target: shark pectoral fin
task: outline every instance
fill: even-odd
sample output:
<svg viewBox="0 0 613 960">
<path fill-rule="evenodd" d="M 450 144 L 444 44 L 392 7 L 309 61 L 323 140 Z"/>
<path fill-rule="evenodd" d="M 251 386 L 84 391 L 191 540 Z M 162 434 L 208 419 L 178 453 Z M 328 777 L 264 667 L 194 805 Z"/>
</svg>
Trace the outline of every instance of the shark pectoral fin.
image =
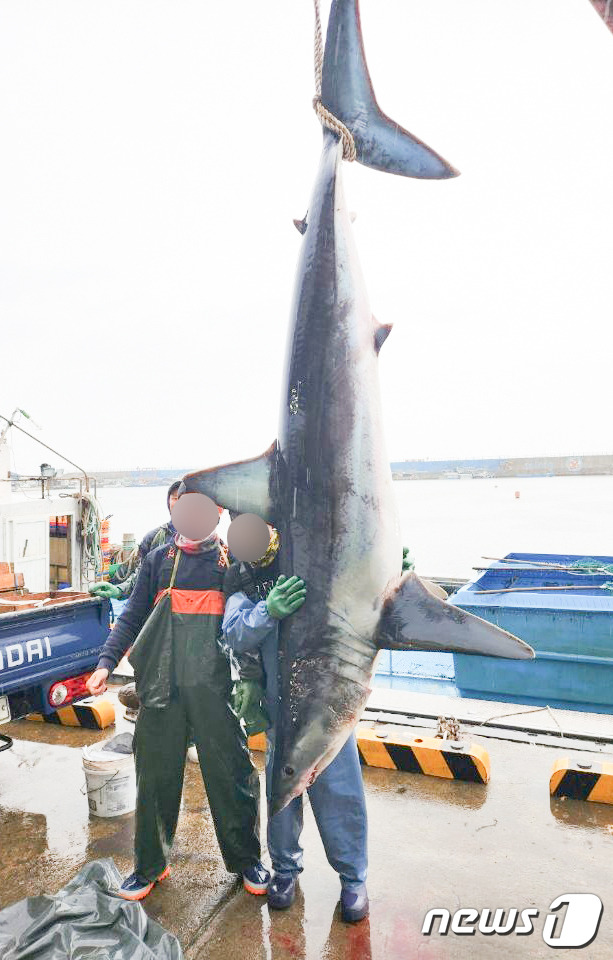
<svg viewBox="0 0 613 960">
<path fill-rule="evenodd" d="M 430 580 L 419 577 L 421 582 L 432 595 L 442 600 L 446 600 L 448 596 L 447 592 L 440 586 L 434 582 Z"/>
<path fill-rule="evenodd" d="M 383 649 L 441 651 L 483 655 L 515 659 L 534 659 L 534 652 L 529 645 L 497 626 L 445 602 L 432 594 L 425 584 L 411 571 L 401 577 L 390 582 L 382 599 L 382 612 L 375 639 L 378 646 Z"/>
<path fill-rule="evenodd" d="M 278 480 L 277 465 L 278 446 L 276 441 L 261 456 L 246 460 L 207 469 L 185 475 L 179 492 L 198 492 L 207 495 L 220 506 L 238 513 L 251 513 L 256 514 L 268 522 L 274 523 L 273 507 Z"/>
<path fill-rule="evenodd" d="M 304 235 L 306 232 L 308 224 L 307 219 L 308 212 L 302 220 L 297 219 L 293 219 L 293 223 L 296 228 L 301 235 Z"/>
<path fill-rule="evenodd" d="M 334 0 L 329 19 L 322 75 L 322 103 L 331 113 L 345 124 L 354 138 L 357 159 L 360 163 L 386 172 L 423 179 L 444 179 L 457 176 L 458 172 L 434 151 L 384 114 L 377 104 L 366 61 L 361 31 L 358 0 Z"/>
</svg>

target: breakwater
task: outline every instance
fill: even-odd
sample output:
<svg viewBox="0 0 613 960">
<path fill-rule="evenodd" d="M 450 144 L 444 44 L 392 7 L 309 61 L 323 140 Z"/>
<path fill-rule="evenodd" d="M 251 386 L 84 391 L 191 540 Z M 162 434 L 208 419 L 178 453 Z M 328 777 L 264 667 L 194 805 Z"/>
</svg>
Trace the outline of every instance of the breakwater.
<svg viewBox="0 0 613 960">
<path fill-rule="evenodd" d="M 459 460 L 410 460 L 391 463 L 393 478 L 399 480 L 424 479 L 470 479 L 516 477 L 577 476 L 613 475 L 613 455 L 572 455 L 568 456 Z"/>
</svg>

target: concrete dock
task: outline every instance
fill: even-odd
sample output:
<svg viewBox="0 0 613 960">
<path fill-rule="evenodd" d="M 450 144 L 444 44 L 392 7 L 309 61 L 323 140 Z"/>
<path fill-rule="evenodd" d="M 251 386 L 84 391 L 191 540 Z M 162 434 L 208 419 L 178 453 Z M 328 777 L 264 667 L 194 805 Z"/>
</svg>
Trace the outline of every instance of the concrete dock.
<svg viewBox="0 0 613 960">
<path fill-rule="evenodd" d="M 296 903 L 286 912 L 268 911 L 264 897 L 248 896 L 221 863 L 198 766 L 188 762 L 182 809 L 172 863 L 173 873 L 142 903 L 146 911 L 180 939 L 186 958 L 274 960 L 394 960 L 483 957 L 544 958 L 568 951 L 545 944 L 541 933 L 552 901 L 566 893 L 596 894 L 605 906 L 595 940 L 572 956 L 609 960 L 613 955 L 613 806 L 550 798 L 548 787 L 551 768 L 564 747 L 480 736 L 471 730 L 464 737 L 482 745 L 491 755 L 491 781 L 484 785 L 367 767 L 363 768 L 369 815 L 371 917 L 352 927 L 341 922 L 338 910 L 339 880 L 327 864 L 310 809 L 305 812 L 305 866 Z M 0 754 L 0 908 L 24 897 L 58 890 L 89 860 L 111 856 L 122 874 L 132 870 L 133 814 L 114 819 L 98 819 L 89 815 L 81 759 L 81 746 L 110 737 L 115 730 L 93 731 L 20 721 L 1 727 L 15 739 L 13 748 Z M 438 920 L 429 936 L 421 932 L 427 912 L 433 908 L 509 909 L 536 909 L 532 935 L 438 934 Z M 484 705 L 485 715 L 493 715 L 492 703 Z M 433 731 L 426 724 L 420 732 L 431 737 Z M 263 755 L 254 754 L 261 770 Z"/>
</svg>

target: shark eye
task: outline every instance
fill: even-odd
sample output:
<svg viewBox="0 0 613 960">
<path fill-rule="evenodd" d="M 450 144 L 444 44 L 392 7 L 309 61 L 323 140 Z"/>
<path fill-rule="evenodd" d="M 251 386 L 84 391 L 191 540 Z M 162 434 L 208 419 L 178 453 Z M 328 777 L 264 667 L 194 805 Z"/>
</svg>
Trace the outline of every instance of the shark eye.
<svg viewBox="0 0 613 960">
<path fill-rule="evenodd" d="M 285 766 L 283 769 L 283 772 L 285 776 L 290 777 L 294 775 L 295 771 L 293 767 L 289 766 Z"/>
</svg>

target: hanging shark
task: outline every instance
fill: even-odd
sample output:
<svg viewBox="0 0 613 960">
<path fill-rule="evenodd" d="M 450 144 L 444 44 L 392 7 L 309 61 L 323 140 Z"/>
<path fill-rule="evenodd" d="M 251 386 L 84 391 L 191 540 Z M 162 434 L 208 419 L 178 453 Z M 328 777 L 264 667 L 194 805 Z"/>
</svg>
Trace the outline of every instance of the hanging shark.
<svg viewBox="0 0 613 960">
<path fill-rule="evenodd" d="M 306 219 L 296 223 L 302 238 L 291 317 L 278 438 L 260 457 L 195 472 L 184 477 L 182 491 L 205 493 L 220 505 L 238 512 L 256 514 L 279 529 L 281 570 L 305 579 L 308 598 L 300 610 L 280 623 L 278 720 L 276 729 L 271 803 L 273 814 L 310 785 L 346 742 L 368 699 L 375 660 L 379 649 L 449 651 L 522 659 L 535 656 L 529 646 L 507 632 L 445 602 L 412 572 L 402 574 L 402 547 L 384 435 L 378 383 L 378 355 L 392 328 L 373 319 L 360 269 L 341 183 L 342 146 L 336 133 L 324 129 L 322 157 Z M 358 162 L 382 171 L 425 179 L 446 179 L 458 173 L 436 153 L 384 114 L 377 105 L 365 60 L 357 0 L 334 0 L 329 19 L 322 75 L 322 102 L 353 134 Z"/>
</svg>

